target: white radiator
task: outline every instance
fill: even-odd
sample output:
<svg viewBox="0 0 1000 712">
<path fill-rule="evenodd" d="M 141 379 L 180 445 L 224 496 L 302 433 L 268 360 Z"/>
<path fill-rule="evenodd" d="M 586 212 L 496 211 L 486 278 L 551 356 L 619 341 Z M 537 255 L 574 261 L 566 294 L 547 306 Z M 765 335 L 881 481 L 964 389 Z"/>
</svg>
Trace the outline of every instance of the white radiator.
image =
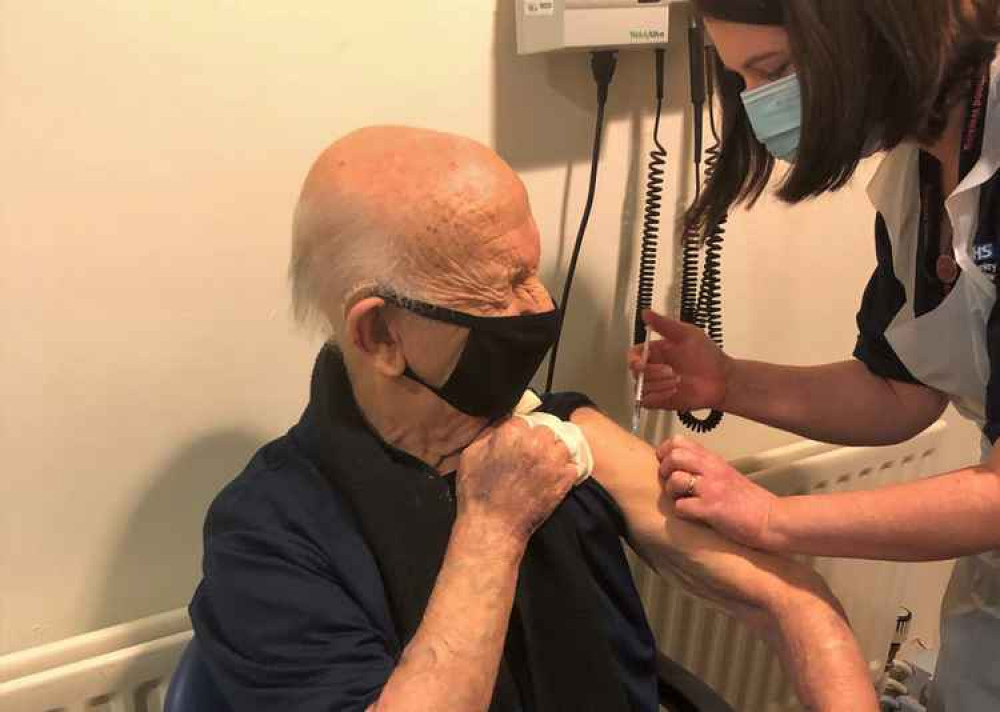
<svg viewBox="0 0 1000 712">
<path fill-rule="evenodd" d="M 662 579 L 638 561 L 633 561 L 637 584 L 660 648 L 719 691 L 738 712 L 789 712 L 801 709 L 775 655 L 742 625 L 683 590 L 674 582 Z M 907 482 L 939 472 L 936 466 L 947 425 L 941 421 L 916 438 L 904 444 L 885 448 L 832 448 L 810 442 L 797 445 L 733 463 L 761 485 L 780 495 L 795 495 L 874 488 L 891 483 Z M 910 603 L 908 581 L 921 565 L 835 559 L 817 559 L 810 562 L 822 573 L 843 603 L 874 676 L 882 667 L 892 637 L 898 607 Z M 920 612 L 936 616 L 937 611 Z"/>
<path fill-rule="evenodd" d="M 185 608 L 173 611 L 66 640 L 0 657 L 0 711 L 5 712 L 161 712 L 169 679 L 184 648 L 191 636 L 190 625 Z"/>
</svg>

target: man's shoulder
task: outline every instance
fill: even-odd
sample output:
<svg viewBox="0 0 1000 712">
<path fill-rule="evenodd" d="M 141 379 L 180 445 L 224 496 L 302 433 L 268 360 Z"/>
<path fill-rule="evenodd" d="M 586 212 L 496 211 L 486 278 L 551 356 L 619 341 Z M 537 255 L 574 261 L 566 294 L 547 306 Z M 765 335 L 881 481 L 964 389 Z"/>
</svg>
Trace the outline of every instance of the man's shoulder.
<svg viewBox="0 0 1000 712">
<path fill-rule="evenodd" d="M 280 530 L 294 529 L 298 533 L 310 532 L 324 539 L 341 531 L 354 529 L 353 521 L 342 499 L 321 473 L 318 467 L 298 446 L 292 434 L 286 434 L 262 446 L 253 456 L 242 472 L 224 487 L 210 505 L 205 524 L 206 537 L 228 530 L 249 528 L 258 531 L 263 529 Z"/>
</svg>

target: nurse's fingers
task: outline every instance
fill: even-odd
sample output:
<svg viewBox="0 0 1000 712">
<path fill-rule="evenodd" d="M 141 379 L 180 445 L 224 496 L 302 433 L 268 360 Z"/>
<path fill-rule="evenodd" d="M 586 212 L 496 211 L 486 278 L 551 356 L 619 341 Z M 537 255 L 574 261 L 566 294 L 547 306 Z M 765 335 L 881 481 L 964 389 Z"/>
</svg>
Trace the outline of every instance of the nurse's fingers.
<svg viewBox="0 0 1000 712">
<path fill-rule="evenodd" d="M 679 378 L 679 376 L 673 368 L 666 364 L 662 364 L 650 363 L 641 369 L 644 373 L 644 379 L 648 382 Z"/>
<path fill-rule="evenodd" d="M 645 345 L 632 346 L 627 353 L 627 360 L 628 366 L 635 374 L 643 370 L 647 373 L 654 372 L 660 373 L 673 371 L 667 362 L 669 358 L 670 345 L 663 341 L 650 341 L 648 353 L 646 353 Z"/>
<path fill-rule="evenodd" d="M 665 342 L 675 344 L 685 338 L 690 332 L 691 326 L 684 323 L 678 320 L 666 317 L 652 310 L 643 310 L 642 317 L 644 323 L 662 337 Z"/>
<path fill-rule="evenodd" d="M 663 486 L 664 493 L 669 497 L 674 500 L 689 498 L 697 496 L 697 489 L 699 478 L 696 474 L 679 469 L 671 472 L 669 476 L 664 479 Z"/>
<path fill-rule="evenodd" d="M 661 460 L 660 470 L 661 476 L 666 476 L 674 470 L 680 470 L 693 473 L 697 475 L 701 475 L 705 473 L 706 462 L 704 457 L 699 453 L 684 448 L 674 447 Z"/>
<path fill-rule="evenodd" d="M 675 500 L 675 511 L 680 518 L 710 526 L 710 511 L 709 506 L 706 500 L 696 495 L 696 496 L 682 498 Z"/>
<path fill-rule="evenodd" d="M 681 380 L 678 376 L 668 376 L 657 378 L 645 378 L 642 385 L 643 393 L 651 393 L 664 390 L 675 390 L 680 386 Z"/>
<path fill-rule="evenodd" d="M 657 457 L 662 460 L 673 450 L 677 448 L 683 448 L 688 447 L 693 444 L 693 441 L 684 436 L 674 436 L 663 441 L 657 449 Z"/>
<path fill-rule="evenodd" d="M 652 410 L 674 411 L 679 410 L 677 400 L 680 392 L 678 388 L 671 388 L 660 390 L 645 390 L 640 400 L 642 407 Z"/>
</svg>

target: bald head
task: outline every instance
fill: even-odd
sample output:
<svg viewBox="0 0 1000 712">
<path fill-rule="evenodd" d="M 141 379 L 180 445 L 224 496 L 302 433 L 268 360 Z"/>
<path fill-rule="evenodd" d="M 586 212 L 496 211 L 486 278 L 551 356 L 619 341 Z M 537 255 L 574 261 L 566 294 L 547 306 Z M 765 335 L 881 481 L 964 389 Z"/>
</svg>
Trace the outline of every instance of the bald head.
<svg viewBox="0 0 1000 712">
<path fill-rule="evenodd" d="M 399 127 L 374 127 L 355 132 L 334 143 L 320 156 L 307 177 L 296 212 L 292 268 L 293 285 L 299 313 L 318 308 L 330 317 L 354 291 L 374 284 L 411 296 L 451 306 L 469 305 L 478 300 L 499 307 L 518 272 L 537 263 L 537 236 L 523 185 L 513 170 L 488 148 L 469 139 L 425 130 Z M 507 237 L 523 233 L 528 236 L 511 245 Z"/>
</svg>

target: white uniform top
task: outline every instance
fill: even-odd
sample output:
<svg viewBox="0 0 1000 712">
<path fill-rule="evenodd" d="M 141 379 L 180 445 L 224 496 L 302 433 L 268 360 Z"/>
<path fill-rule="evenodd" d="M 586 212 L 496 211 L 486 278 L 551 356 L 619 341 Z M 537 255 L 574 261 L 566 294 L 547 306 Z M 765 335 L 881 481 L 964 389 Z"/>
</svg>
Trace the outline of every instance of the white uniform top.
<svg viewBox="0 0 1000 712">
<path fill-rule="evenodd" d="M 981 139 L 979 158 L 946 203 L 960 276 L 946 297 L 933 272 L 937 246 L 921 245 L 921 150 L 914 144 L 903 144 L 888 154 L 869 187 L 869 196 L 879 214 L 876 227 L 878 266 L 866 292 L 858 319 L 860 333 L 855 353 L 873 372 L 889 378 L 924 384 L 946 393 L 960 412 L 983 428 L 985 453 L 1000 434 L 1000 309 L 994 310 L 997 300 L 994 279 L 1000 248 L 1000 173 L 1000 59 L 991 66 Z M 1000 551 L 961 559 L 955 569 L 942 612 L 942 644 L 931 710 L 953 712 L 1000 712 Z"/>
</svg>

